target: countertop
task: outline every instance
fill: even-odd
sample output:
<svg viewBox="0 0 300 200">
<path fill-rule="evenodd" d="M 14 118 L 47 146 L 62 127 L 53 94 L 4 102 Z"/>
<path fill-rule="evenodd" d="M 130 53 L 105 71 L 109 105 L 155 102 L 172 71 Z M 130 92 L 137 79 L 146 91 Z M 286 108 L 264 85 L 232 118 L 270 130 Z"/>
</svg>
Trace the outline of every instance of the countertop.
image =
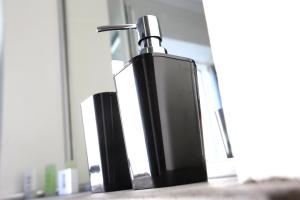
<svg viewBox="0 0 300 200">
<path fill-rule="evenodd" d="M 171 187 L 133 191 L 133 190 L 113 192 L 92 194 L 90 192 L 66 196 L 42 198 L 45 200 L 64 200 L 62 199 L 71 200 L 100 200 L 104 199 L 113 200 L 137 200 L 141 199 L 152 200 L 156 200 L 161 199 L 165 200 L 172 199 L 179 199 L 218 200 L 223 199 L 238 200 L 286 200 L 300 200 L 300 181 L 291 181 L 273 180 L 271 181 L 258 182 L 243 184 L 233 183 L 225 184 L 216 182 L 211 184 L 200 183 L 177 186 Z"/>
</svg>

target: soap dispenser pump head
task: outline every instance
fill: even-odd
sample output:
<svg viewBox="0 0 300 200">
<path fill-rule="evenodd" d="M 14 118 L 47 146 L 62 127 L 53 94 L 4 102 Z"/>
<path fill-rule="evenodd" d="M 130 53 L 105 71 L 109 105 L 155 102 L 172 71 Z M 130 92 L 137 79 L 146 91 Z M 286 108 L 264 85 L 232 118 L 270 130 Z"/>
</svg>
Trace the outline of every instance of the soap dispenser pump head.
<svg viewBox="0 0 300 200">
<path fill-rule="evenodd" d="M 125 24 L 117 25 L 105 26 L 101 26 L 97 27 L 97 32 L 100 32 L 116 30 L 123 30 L 136 29 L 138 34 L 138 43 L 141 48 L 140 54 L 149 53 L 167 53 L 166 49 L 162 47 L 161 46 L 162 36 L 159 22 L 156 16 L 151 15 L 147 15 L 139 18 L 138 19 L 136 24 Z"/>
</svg>

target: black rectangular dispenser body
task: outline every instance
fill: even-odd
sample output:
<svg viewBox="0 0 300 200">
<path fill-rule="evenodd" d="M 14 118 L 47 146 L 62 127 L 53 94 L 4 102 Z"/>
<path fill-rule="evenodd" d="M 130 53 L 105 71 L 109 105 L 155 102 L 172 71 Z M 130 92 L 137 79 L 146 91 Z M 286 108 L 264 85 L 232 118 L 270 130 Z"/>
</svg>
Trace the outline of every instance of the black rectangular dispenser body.
<svg viewBox="0 0 300 200">
<path fill-rule="evenodd" d="M 197 71 L 196 66 L 193 60 L 161 53 L 146 53 L 137 56 L 130 60 L 123 70 L 114 76 L 116 87 L 124 137 L 131 173 L 132 185 L 134 189 L 138 189 L 170 186 L 190 183 L 207 181 L 207 176 L 202 131 L 197 79 Z"/>
<path fill-rule="evenodd" d="M 122 128 L 119 113 L 117 97 L 115 92 L 104 92 L 89 97 L 88 99 L 81 103 L 82 114 L 85 136 L 88 161 L 91 187 L 92 192 L 106 192 L 130 189 L 132 188 L 125 146 L 123 138 Z"/>
</svg>

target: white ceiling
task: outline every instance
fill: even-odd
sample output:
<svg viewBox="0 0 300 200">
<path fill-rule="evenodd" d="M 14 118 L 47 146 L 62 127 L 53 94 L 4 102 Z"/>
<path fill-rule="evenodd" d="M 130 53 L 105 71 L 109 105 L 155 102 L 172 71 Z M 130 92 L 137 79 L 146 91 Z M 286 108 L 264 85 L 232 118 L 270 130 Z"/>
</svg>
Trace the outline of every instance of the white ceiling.
<svg viewBox="0 0 300 200">
<path fill-rule="evenodd" d="M 195 12 L 200 13 L 204 13 L 203 7 L 202 0 L 153 0 L 151 1 L 161 2 L 159 3 L 169 4 L 169 5 L 181 8 Z"/>
</svg>

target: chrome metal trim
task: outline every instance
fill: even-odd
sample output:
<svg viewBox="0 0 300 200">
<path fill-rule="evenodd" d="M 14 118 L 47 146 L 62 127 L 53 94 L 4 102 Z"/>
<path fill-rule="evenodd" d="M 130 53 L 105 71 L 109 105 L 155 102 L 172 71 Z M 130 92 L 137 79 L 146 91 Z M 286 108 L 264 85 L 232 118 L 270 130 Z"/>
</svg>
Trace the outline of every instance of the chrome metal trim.
<svg viewBox="0 0 300 200">
<path fill-rule="evenodd" d="M 93 192 L 103 192 L 105 191 L 102 170 L 100 147 L 98 136 L 97 124 L 95 113 L 94 101 L 93 96 L 92 96 L 88 98 L 88 99 L 81 103 L 82 113 L 83 127 L 84 129 L 86 146 L 87 156 L 89 168 L 89 172 L 90 178 L 91 188 Z"/>
<path fill-rule="evenodd" d="M 131 63 L 130 63 L 115 78 L 116 89 L 118 98 L 118 102 L 120 110 L 120 115 L 122 123 L 123 133 L 126 148 L 131 175 L 133 188 L 141 187 L 145 188 L 149 188 L 153 187 L 150 168 L 149 163 L 150 163 L 149 158 L 147 152 L 147 148 L 145 136 L 145 131 L 143 125 L 137 92 L 137 88 L 133 71 L 133 67 Z"/>
<path fill-rule="evenodd" d="M 97 27 L 97 32 L 101 32 L 119 30 L 125 30 L 136 29 L 138 34 L 138 43 L 141 47 L 140 54 L 149 53 L 167 53 L 166 49 L 165 49 L 161 46 L 162 36 L 159 22 L 156 16 L 151 15 L 147 15 L 139 18 L 138 17 L 137 24 L 125 24 L 115 25 L 101 26 Z"/>
<path fill-rule="evenodd" d="M 107 31 L 122 30 L 135 29 L 137 28 L 136 24 L 122 24 L 120 25 L 113 25 L 101 26 L 97 27 L 97 32 L 103 32 Z"/>
</svg>

